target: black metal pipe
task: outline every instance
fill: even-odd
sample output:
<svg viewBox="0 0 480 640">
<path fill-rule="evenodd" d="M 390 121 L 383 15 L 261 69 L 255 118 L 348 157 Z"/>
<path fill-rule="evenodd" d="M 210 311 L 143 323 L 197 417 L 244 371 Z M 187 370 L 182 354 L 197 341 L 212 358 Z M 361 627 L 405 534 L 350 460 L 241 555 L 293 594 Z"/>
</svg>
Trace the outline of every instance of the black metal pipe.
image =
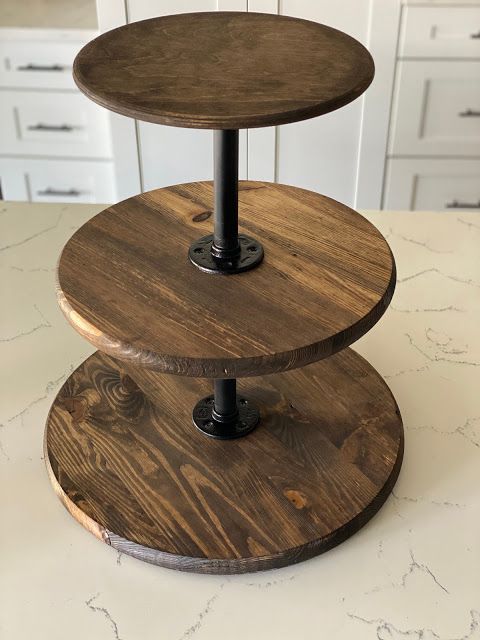
<svg viewBox="0 0 480 640">
<path fill-rule="evenodd" d="M 243 233 L 239 235 L 238 230 L 238 174 L 239 130 L 214 130 L 214 233 L 202 237 L 193 242 L 190 246 L 188 255 L 191 263 L 204 272 L 219 274 L 235 274 L 254 268 L 262 262 L 264 254 L 263 247 L 259 241 Z"/>
<path fill-rule="evenodd" d="M 238 172 L 239 134 L 238 130 L 214 130 L 214 236 L 212 248 L 212 253 L 219 258 L 229 258 L 234 257 L 240 253 L 240 248 L 238 236 Z"/>
<path fill-rule="evenodd" d="M 214 379 L 214 405 L 212 411 L 212 418 L 218 422 L 227 423 L 231 423 L 237 420 L 239 414 L 237 404 L 236 379 Z"/>
</svg>

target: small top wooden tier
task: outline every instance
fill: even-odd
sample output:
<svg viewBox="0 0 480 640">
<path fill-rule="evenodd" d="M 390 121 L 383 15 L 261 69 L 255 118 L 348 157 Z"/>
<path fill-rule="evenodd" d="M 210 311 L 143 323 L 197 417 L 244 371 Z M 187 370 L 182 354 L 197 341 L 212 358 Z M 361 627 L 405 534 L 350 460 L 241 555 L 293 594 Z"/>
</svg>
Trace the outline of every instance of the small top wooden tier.
<svg viewBox="0 0 480 640">
<path fill-rule="evenodd" d="M 278 125 L 314 117 L 335 110 L 352 101 L 364 92 L 373 79 L 374 65 L 371 56 L 361 44 L 346 34 L 324 25 L 300 19 L 267 14 L 228 12 L 202 12 L 161 17 L 134 23 L 109 31 L 87 44 L 79 53 L 74 64 L 74 78 L 78 86 L 89 98 L 108 109 L 139 120 L 182 127 L 220 129 L 236 129 Z"/>
<path fill-rule="evenodd" d="M 291 369 L 322 359 L 349 345 L 369 330 L 383 314 L 390 301 L 395 285 L 395 264 L 387 242 L 374 226 L 353 210 L 325 196 L 290 186 L 258 182 L 239 182 L 240 231 L 261 239 L 266 257 L 256 269 L 233 276 L 206 275 L 189 262 L 188 249 L 192 241 L 212 229 L 213 186 L 210 181 L 173 186 L 145 193 L 109 207 L 81 227 L 66 244 L 59 262 L 59 302 L 64 313 L 79 333 L 101 350 L 117 358 L 158 371 L 190 376 L 224 378 L 260 375 Z"/>
</svg>

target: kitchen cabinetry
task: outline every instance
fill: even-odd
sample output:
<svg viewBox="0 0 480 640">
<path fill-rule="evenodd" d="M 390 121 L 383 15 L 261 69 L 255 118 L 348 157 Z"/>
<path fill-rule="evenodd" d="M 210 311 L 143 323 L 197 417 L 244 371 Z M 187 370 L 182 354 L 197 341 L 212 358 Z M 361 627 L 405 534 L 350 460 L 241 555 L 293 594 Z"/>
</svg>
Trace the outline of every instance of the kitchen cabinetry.
<svg viewBox="0 0 480 640">
<path fill-rule="evenodd" d="M 0 179 L 1 195 L 4 199 L 61 202 L 114 202 L 117 196 L 109 115 L 105 110 L 90 102 L 76 89 L 72 77 L 72 66 L 75 55 L 83 45 L 97 35 L 98 31 L 92 27 L 96 21 L 94 4 L 89 0 L 81 0 L 73 7 L 68 3 L 57 0 L 49 3 L 31 2 L 24 4 L 6 0 L 0 8 Z M 63 23 L 66 28 L 48 28 Z"/>
<path fill-rule="evenodd" d="M 273 128 L 242 131 L 240 138 L 240 178 L 278 181 L 316 190 L 350 204 L 354 203 L 355 197 L 362 112 L 362 98 L 344 109 L 309 121 Z M 136 125 L 118 119 L 113 131 L 123 140 L 124 150 L 138 144 L 142 189 L 147 190 L 182 181 L 211 179 L 211 163 L 212 147 L 211 134 L 204 131 L 182 130 L 140 122 Z M 278 13 L 279 7 L 277 0 L 223 0 L 128 0 L 124 3 L 98 0 L 100 30 L 106 30 L 125 23 L 161 15 L 191 11 L 248 10 L 262 12 Z M 289 15 L 325 23 L 345 31 L 363 42 L 367 41 L 369 0 L 339 0 L 335 3 L 325 0 L 283 0 L 280 7 L 282 15 Z"/>
<path fill-rule="evenodd" d="M 399 54 L 401 58 L 468 58 L 478 57 L 479 53 L 480 25 L 480 7 L 473 1 L 459 2 L 454 1 L 449 2 L 406 2 L 404 7 L 399 48 Z"/>
<path fill-rule="evenodd" d="M 2 179 L 2 187 L 5 186 L 4 199 L 37 202 L 107 203 L 115 201 L 116 197 L 114 186 L 115 179 L 112 162 L 88 161 L 79 160 L 24 157 L 0 158 L 0 175 Z"/>
<path fill-rule="evenodd" d="M 271 133 L 268 141 L 263 133 L 264 144 L 270 144 L 271 152 L 262 166 L 256 161 L 263 176 L 269 172 L 266 163 L 272 155 L 276 160 L 272 165 L 267 179 L 275 179 L 282 183 L 291 184 L 320 192 L 351 205 L 355 204 L 355 196 L 363 97 L 344 108 L 314 119 L 279 127 Z M 342 30 L 365 44 L 367 40 L 369 9 L 369 2 L 364 0 L 337 0 L 334 4 L 328 0 L 284 0 L 280 3 L 250 0 L 249 9 L 255 11 L 269 10 L 276 13 L 279 8 L 281 14 L 320 22 Z M 255 138 L 257 133 L 251 130 L 248 137 Z M 254 179 L 258 176 L 251 172 Z"/>
<path fill-rule="evenodd" d="M 392 120 L 392 129 L 390 155 L 395 156 L 407 155 L 450 156 L 477 156 L 480 150 L 480 61 L 446 61 L 402 60 L 398 66 L 398 93 Z"/>
<path fill-rule="evenodd" d="M 391 123 L 385 184 L 384 205 L 385 209 L 428 209 L 433 210 L 480 209 L 480 6 L 447 5 L 417 6 L 413 4 L 403 8 Z"/>
<path fill-rule="evenodd" d="M 93 104 L 78 92 L 63 92 L 55 93 L 31 91 L 11 90 L 3 93 L 0 105 L 0 148 L 2 154 L 33 156 L 63 156 L 105 159 L 111 158 L 111 147 L 107 112 Z"/>
<path fill-rule="evenodd" d="M 389 160 L 386 179 L 387 191 L 389 202 L 395 202 L 400 210 L 429 210 L 433 211 L 467 209 L 480 209 L 480 159 L 416 158 L 393 158 Z"/>
<path fill-rule="evenodd" d="M 449 202 L 474 203 L 479 199 L 470 192 L 477 177 L 479 185 L 480 134 L 480 1 L 409 0 L 295 0 L 111 0 L 98 0 L 100 30 L 105 30 L 133 21 L 166 14 L 194 11 L 239 10 L 278 13 L 321 22 L 345 31 L 370 48 L 376 64 L 376 78 L 365 95 L 344 109 L 318 118 L 281 127 L 241 131 L 240 177 L 292 184 L 321 192 L 358 208 L 437 208 Z M 211 178 L 211 136 L 205 131 L 186 130 L 128 121 L 121 116 L 111 116 L 116 177 L 121 197 L 178 182 Z M 430 186 L 438 179 L 431 176 L 441 176 L 453 191 L 441 192 Z"/>
</svg>

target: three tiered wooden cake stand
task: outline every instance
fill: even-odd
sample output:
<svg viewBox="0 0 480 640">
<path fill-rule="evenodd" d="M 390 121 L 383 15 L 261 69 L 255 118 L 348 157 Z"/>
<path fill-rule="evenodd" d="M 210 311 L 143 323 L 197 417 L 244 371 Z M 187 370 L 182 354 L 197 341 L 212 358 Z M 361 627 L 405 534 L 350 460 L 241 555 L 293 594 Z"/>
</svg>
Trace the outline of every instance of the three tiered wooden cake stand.
<svg viewBox="0 0 480 640">
<path fill-rule="evenodd" d="M 55 490 L 72 515 L 98 537 L 119 550 L 160 566 L 209 573 L 238 573 L 288 565 L 319 554 L 349 537 L 371 518 L 386 499 L 398 476 L 403 452 L 403 428 L 397 405 L 384 381 L 366 361 L 346 347 L 370 329 L 387 309 L 395 286 L 395 264 L 387 242 L 371 224 L 353 210 L 324 196 L 294 187 L 261 182 L 238 182 L 238 129 L 283 124 L 321 115 L 351 102 L 367 88 L 375 74 L 372 59 L 362 45 L 339 31 L 308 21 L 263 14 L 219 12 L 170 16 L 134 23 L 101 35 L 81 51 L 74 64 L 74 78 L 82 91 L 101 106 L 137 119 L 172 126 L 214 129 L 214 182 L 183 184 L 144 193 L 107 208 L 79 229 L 65 246 L 58 267 L 58 296 L 61 308 L 74 328 L 99 349 L 68 378 L 55 400 L 48 418 L 45 441 L 47 465 Z"/>
</svg>

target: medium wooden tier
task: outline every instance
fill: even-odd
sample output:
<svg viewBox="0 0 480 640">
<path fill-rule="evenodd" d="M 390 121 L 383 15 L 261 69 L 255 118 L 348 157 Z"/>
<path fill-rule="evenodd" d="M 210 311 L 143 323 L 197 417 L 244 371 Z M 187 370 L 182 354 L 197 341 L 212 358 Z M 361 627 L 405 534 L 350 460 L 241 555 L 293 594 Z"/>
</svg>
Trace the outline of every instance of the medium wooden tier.
<svg viewBox="0 0 480 640">
<path fill-rule="evenodd" d="M 239 195 L 240 229 L 263 242 L 265 260 L 252 271 L 230 276 L 208 275 L 189 263 L 188 248 L 192 241 L 211 231 L 213 193 L 211 182 L 174 186 L 146 193 L 107 208 L 79 229 L 65 246 L 58 268 L 60 306 L 75 329 L 100 350 L 120 359 L 162 372 L 198 377 L 228 378 L 266 374 L 302 366 L 328 356 L 356 341 L 379 320 L 389 303 L 395 287 L 395 265 L 389 246 L 377 229 L 355 211 L 329 198 L 302 189 L 269 183 L 241 182 Z"/>
<path fill-rule="evenodd" d="M 74 64 L 74 79 L 79 87 L 90 99 L 111 110 L 140 120 L 183 127 L 222 129 L 235 129 L 277 125 L 313 117 L 329 112 L 349 103 L 363 93 L 373 79 L 374 65 L 371 56 L 361 44 L 346 34 L 326 26 L 300 19 L 266 14 L 227 12 L 204 12 L 160 17 L 126 25 L 103 34 L 85 46 L 78 55 Z"/>
<path fill-rule="evenodd" d="M 299 370 L 262 378 L 240 380 L 240 390 L 261 408 L 261 424 L 251 435 L 235 440 L 223 441 L 207 438 L 191 425 L 191 408 L 210 388 L 209 381 L 165 375 L 159 385 L 149 371 L 136 369 L 136 383 L 119 370 L 114 360 L 97 352 L 71 375 L 55 399 L 48 419 L 45 441 L 45 458 L 56 493 L 73 516 L 99 538 L 123 552 L 161 566 L 205 573 L 239 573 L 278 567 L 305 560 L 342 542 L 367 522 L 383 504 L 398 477 L 403 453 L 403 425 L 395 402 L 386 384 L 369 364 L 349 348 L 331 358 Z"/>
</svg>

